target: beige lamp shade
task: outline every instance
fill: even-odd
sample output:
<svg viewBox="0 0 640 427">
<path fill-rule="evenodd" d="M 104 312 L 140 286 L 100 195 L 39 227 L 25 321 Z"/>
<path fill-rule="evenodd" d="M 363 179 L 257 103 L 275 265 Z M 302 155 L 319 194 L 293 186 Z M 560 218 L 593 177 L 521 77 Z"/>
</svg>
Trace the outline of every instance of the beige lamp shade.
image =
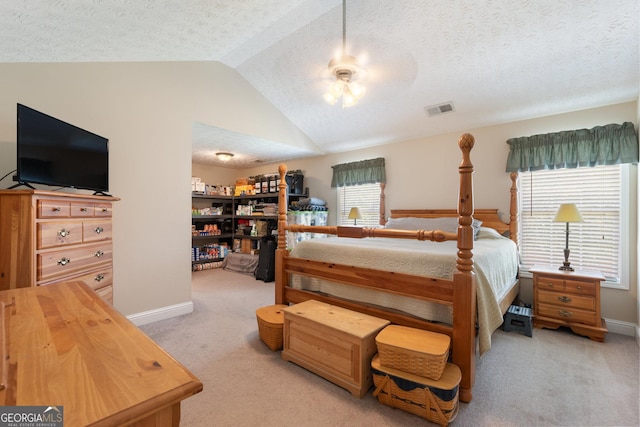
<svg viewBox="0 0 640 427">
<path fill-rule="evenodd" d="M 553 222 L 583 222 L 583 219 L 575 203 L 570 203 L 568 204 L 561 204 L 559 207 L 555 217 L 554 216 Z"/>
<path fill-rule="evenodd" d="M 352 207 L 350 210 L 348 217 L 348 219 L 353 219 L 354 221 L 354 225 L 357 225 L 357 219 L 362 219 L 361 214 L 358 207 Z"/>
<path fill-rule="evenodd" d="M 349 219 L 362 219 L 361 214 L 358 207 L 352 207 L 349 213 L 348 218 Z"/>
</svg>

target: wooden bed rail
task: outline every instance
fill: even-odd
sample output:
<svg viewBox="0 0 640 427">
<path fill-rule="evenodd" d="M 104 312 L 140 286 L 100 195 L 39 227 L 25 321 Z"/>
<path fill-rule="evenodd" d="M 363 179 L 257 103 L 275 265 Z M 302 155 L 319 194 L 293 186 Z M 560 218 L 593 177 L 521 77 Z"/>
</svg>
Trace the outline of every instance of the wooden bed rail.
<svg viewBox="0 0 640 427">
<path fill-rule="evenodd" d="M 286 226 L 286 230 L 290 232 L 305 232 L 334 235 L 338 237 L 359 238 L 375 237 L 388 238 L 398 238 L 425 241 L 436 241 L 457 240 L 457 234 L 453 233 L 445 232 L 441 230 L 404 230 L 377 228 L 350 226 L 311 226 L 290 224 Z"/>
</svg>

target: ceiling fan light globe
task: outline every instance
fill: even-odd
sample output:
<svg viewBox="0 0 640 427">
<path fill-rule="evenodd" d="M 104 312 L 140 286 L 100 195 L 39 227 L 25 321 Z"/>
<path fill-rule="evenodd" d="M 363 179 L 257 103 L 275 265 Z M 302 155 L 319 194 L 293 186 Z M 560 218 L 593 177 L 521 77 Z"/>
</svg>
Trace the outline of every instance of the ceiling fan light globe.
<svg viewBox="0 0 640 427">
<path fill-rule="evenodd" d="M 358 100 L 363 96 L 365 92 L 365 88 L 362 86 L 356 83 L 351 83 L 349 86 L 350 90 L 354 97 Z"/>
<path fill-rule="evenodd" d="M 342 94 L 344 89 L 345 83 L 341 80 L 337 80 L 337 81 L 333 83 L 330 87 L 330 92 L 335 98 L 339 98 Z"/>
<path fill-rule="evenodd" d="M 326 93 L 325 93 L 323 97 L 324 97 L 325 101 L 331 105 L 333 105 L 336 103 L 337 99 L 332 93 L 328 92 Z"/>
</svg>

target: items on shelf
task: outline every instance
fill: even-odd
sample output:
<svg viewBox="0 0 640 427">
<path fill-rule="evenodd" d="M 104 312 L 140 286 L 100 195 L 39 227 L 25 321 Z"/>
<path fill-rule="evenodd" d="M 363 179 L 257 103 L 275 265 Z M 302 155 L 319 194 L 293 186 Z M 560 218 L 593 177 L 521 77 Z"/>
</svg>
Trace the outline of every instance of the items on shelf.
<svg viewBox="0 0 640 427">
<path fill-rule="evenodd" d="M 290 210 L 309 211 L 327 211 L 326 202 L 322 199 L 311 197 L 307 197 L 302 199 L 301 199 L 290 207 Z"/>
<path fill-rule="evenodd" d="M 192 262 L 198 261 L 223 259 L 229 254 L 229 249 L 227 245 L 221 244 L 209 244 L 202 246 L 198 246 L 192 247 Z"/>
<path fill-rule="evenodd" d="M 216 184 L 215 185 L 209 184 L 204 183 L 199 177 L 192 177 L 192 181 L 191 185 L 192 189 L 192 193 L 196 195 L 209 195 L 232 196 L 234 193 L 233 186 Z"/>
<path fill-rule="evenodd" d="M 222 234 L 222 230 L 218 228 L 218 224 L 205 224 L 203 230 L 197 230 L 195 225 L 192 225 L 192 237 L 203 236 L 217 236 Z"/>
<path fill-rule="evenodd" d="M 192 208 L 192 216 L 205 216 L 222 215 L 223 213 L 223 207 L 216 207 L 198 208 L 194 208 L 196 207 Z"/>
<path fill-rule="evenodd" d="M 224 263 L 224 261 L 217 261 L 213 262 L 210 262 L 194 264 L 192 266 L 192 271 L 200 271 L 218 268 L 222 268 Z"/>
</svg>

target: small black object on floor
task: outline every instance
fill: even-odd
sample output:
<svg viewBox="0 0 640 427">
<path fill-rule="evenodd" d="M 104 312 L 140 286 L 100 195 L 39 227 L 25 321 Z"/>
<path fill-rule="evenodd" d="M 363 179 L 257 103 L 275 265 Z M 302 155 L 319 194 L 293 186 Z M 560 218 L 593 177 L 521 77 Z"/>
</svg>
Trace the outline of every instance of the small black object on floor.
<svg viewBox="0 0 640 427">
<path fill-rule="evenodd" d="M 261 242 L 258 263 L 255 273 L 256 280 L 261 280 L 265 282 L 273 282 L 275 278 L 275 257 L 276 243 L 275 236 L 271 235 L 262 237 Z"/>
<path fill-rule="evenodd" d="M 521 306 L 511 305 L 505 315 L 503 326 L 503 330 L 506 332 L 514 331 L 519 332 L 529 337 L 532 337 L 532 317 L 531 308 Z"/>
</svg>

